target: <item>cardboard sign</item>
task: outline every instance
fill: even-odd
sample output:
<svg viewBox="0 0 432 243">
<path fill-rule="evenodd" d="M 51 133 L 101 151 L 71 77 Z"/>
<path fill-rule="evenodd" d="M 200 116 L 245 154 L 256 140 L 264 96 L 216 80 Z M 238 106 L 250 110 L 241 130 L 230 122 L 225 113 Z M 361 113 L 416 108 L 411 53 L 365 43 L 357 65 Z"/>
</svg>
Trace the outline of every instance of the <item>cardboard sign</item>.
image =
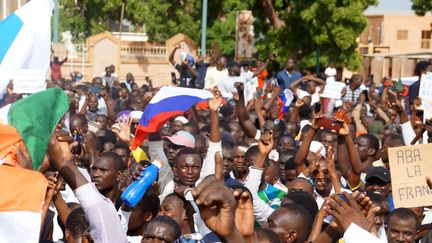
<svg viewBox="0 0 432 243">
<path fill-rule="evenodd" d="M 327 82 L 324 88 L 324 90 L 322 94 L 319 96 L 327 98 L 340 99 L 342 95 L 342 91 L 346 86 L 346 84 L 342 82 L 336 82 L 332 81 L 334 82 Z"/>
<path fill-rule="evenodd" d="M 428 186 L 426 182 L 426 176 L 432 176 L 432 165 L 431 161 L 432 155 L 432 144 L 426 144 L 422 145 L 397 147 L 388 149 L 391 175 L 392 191 L 395 208 L 402 207 L 408 207 L 406 208 L 428 206 L 432 205 L 432 191 Z"/>
<path fill-rule="evenodd" d="M 14 87 L 13 88 L 13 92 L 16 93 L 34 93 L 42 91 L 46 89 L 46 77 L 44 73 L 38 70 L 32 70 L 24 69 L 22 70 L 18 70 L 11 73 L 11 78 L 9 79 L 13 80 Z"/>
</svg>

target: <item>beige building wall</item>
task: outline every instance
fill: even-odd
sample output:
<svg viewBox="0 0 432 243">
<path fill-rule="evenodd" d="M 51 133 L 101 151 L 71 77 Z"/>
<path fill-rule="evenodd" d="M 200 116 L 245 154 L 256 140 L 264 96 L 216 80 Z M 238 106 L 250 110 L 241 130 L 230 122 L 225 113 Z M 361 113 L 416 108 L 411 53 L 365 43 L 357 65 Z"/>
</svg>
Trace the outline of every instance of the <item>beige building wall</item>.
<svg viewBox="0 0 432 243">
<path fill-rule="evenodd" d="M 383 41 L 382 45 L 390 47 L 390 51 L 392 54 L 401 53 L 410 53 L 417 52 L 428 51 L 432 50 L 432 47 L 429 42 L 429 48 L 421 48 L 422 36 L 422 31 L 431 31 L 432 16 L 424 16 L 424 17 L 413 15 L 384 15 L 383 28 Z M 398 31 L 406 31 L 407 36 L 406 40 L 398 38 Z"/>
<path fill-rule="evenodd" d="M 384 14 L 380 15 L 367 15 L 368 25 L 364 32 L 360 35 L 360 45 L 368 45 L 370 41 L 375 47 L 375 52 L 383 52 L 384 49 L 386 53 L 394 54 L 409 53 L 423 52 L 427 51 L 428 52 L 432 50 L 432 43 L 430 38 L 429 41 L 429 48 L 422 48 L 422 31 L 431 31 L 432 27 L 432 15 L 420 16 L 413 14 Z M 382 51 L 377 51 L 378 48 Z"/>
</svg>

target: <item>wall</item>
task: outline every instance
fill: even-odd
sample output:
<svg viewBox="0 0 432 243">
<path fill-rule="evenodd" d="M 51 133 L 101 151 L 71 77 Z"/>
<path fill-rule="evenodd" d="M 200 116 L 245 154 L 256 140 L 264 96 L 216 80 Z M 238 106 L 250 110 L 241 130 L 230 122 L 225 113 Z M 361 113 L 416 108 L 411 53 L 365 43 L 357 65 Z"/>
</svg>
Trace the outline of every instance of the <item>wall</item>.
<svg viewBox="0 0 432 243">
<path fill-rule="evenodd" d="M 175 72 L 178 78 L 178 73 L 168 60 L 170 52 L 174 46 L 180 44 L 185 52 L 190 53 L 196 57 L 197 50 L 195 42 L 188 37 L 182 34 L 178 34 L 168 40 L 164 43 L 140 42 L 134 41 L 121 41 L 115 36 L 109 32 L 105 32 L 88 38 L 85 46 L 76 46 L 78 58 L 70 59 L 62 66 L 62 73 L 64 78 L 69 78 L 69 73 L 73 71 L 78 71 L 84 74 L 84 81 L 90 82 L 93 77 L 102 75 L 105 67 L 112 64 L 116 66 L 116 72 L 120 80 L 124 80 L 127 73 L 130 72 L 134 75 L 136 82 L 140 85 L 145 83 L 145 78 L 147 77 L 152 80 L 154 86 L 158 86 L 170 84 L 171 80 L 171 72 Z M 58 50 L 55 55 L 62 59 L 65 54 L 65 50 Z M 179 55 L 182 50 L 176 51 L 175 60 L 179 62 Z M 56 47 L 55 49 L 61 49 Z"/>
<path fill-rule="evenodd" d="M 384 30 L 384 40 L 383 45 L 390 46 L 391 53 L 409 53 L 425 51 L 430 51 L 432 48 L 426 49 L 421 49 L 421 34 L 422 30 L 431 30 L 432 16 L 424 16 L 424 17 L 412 15 L 384 15 L 384 22 L 383 26 Z M 397 30 L 408 30 L 408 40 L 397 40 Z"/>
</svg>

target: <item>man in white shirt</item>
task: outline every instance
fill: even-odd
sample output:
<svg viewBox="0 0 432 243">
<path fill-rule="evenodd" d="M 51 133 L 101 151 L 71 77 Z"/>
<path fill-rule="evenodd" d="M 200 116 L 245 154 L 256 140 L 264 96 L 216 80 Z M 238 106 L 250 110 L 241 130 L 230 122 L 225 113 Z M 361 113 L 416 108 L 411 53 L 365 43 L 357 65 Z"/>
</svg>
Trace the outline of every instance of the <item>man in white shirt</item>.
<svg viewBox="0 0 432 243">
<path fill-rule="evenodd" d="M 223 93 L 237 93 L 237 91 L 235 87 L 234 88 L 234 84 L 238 82 L 241 83 L 245 83 L 247 78 L 247 75 L 241 75 L 240 64 L 232 60 L 228 62 L 228 74 L 223 76 L 220 76 L 218 80 L 217 81 L 217 86 L 219 90 Z"/>
<path fill-rule="evenodd" d="M 217 86 L 217 82 L 222 76 L 226 76 L 228 75 L 228 71 L 226 67 L 227 63 L 227 61 L 225 57 L 222 56 L 217 59 L 216 64 L 217 65 L 208 68 L 206 72 L 204 89 L 211 89 Z"/>
</svg>

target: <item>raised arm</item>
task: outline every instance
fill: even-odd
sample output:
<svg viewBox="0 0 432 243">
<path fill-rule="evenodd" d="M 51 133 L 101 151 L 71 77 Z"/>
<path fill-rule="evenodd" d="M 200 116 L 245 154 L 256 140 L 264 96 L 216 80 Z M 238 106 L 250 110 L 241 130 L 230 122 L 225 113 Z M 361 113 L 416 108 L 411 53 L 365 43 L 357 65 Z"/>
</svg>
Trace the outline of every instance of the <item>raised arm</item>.
<svg viewBox="0 0 432 243">
<path fill-rule="evenodd" d="M 273 91 L 272 94 L 271 98 L 265 103 L 264 108 L 267 110 L 271 109 L 270 108 L 274 103 L 279 96 L 280 92 L 281 92 L 281 88 L 280 86 L 276 86 Z"/>
<path fill-rule="evenodd" d="M 303 76 L 305 77 L 302 77 L 296 80 L 291 84 L 290 84 L 289 88 L 293 91 L 294 94 L 296 92 L 298 85 L 299 85 L 303 82 L 309 80 L 309 77 L 307 76 Z"/>
<path fill-rule="evenodd" d="M 297 123 L 299 123 L 299 112 L 302 106 L 304 106 L 305 103 L 304 100 L 299 98 L 295 103 L 294 108 L 291 114 L 290 118 L 290 122 Z"/>
<path fill-rule="evenodd" d="M 315 136 L 316 132 L 316 126 L 315 126 L 317 118 L 314 118 L 312 129 L 309 130 L 297 152 L 294 160 L 296 165 L 296 174 L 298 175 L 307 169 L 305 162 L 309 152 L 310 146 Z"/>
<path fill-rule="evenodd" d="M 236 83 L 235 85 L 237 89 L 239 99 L 236 105 L 236 110 L 237 114 L 240 124 L 243 128 L 248 137 L 252 138 L 256 138 L 257 134 L 258 131 L 255 126 L 250 119 L 245 106 L 244 97 L 244 84 L 242 83 Z"/>
<path fill-rule="evenodd" d="M 66 51 L 66 53 L 65 57 L 60 63 L 60 65 L 63 65 L 68 59 L 68 51 Z"/>
<path fill-rule="evenodd" d="M 86 99 L 82 107 L 81 106 L 81 110 L 79 112 L 80 114 L 85 115 L 87 114 L 87 109 L 90 99 L 92 95 L 92 93 L 88 93 L 86 96 Z"/>
<path fill-rule="evenodd" d="M 361 134 L 367 133 L 367 131 L 366 127 L 362 124 L 361 119 L 361 109 L 365 100 L 365 97 L 363 93 L 361 94 L 360 94 L 358 103 L 355 107 L 352 112 L 353 117 L 356 127 L 357 134 L 358 133 L 363 133 Z"/>
<path fill-rule="evenodd" d="M 340 192 L 342 187 L 336 170 L 335 164 L 335 160 L 333 148 L 330 145 L 327 149 L 327 153 L 326 160 L 330 177 L 331 182 L 336 192 Z"/>
<path fill-rule="evenodd" d="M 198 77 L 198 73 L 196 69 L 188 65 L 186 65 L 186 69 L 191 73 L 193 77 L 197 78 Z"/>
<path fill-rule="evenodd" d="M 360 186 L 361 182 L 360 178 L 361 170 L 361 163 L 360 156 L 358 152 L 350 135 L 348 126 L 345 122 L 343 126 L 343 127 L 340 131 L 340 136 L 341 134 L 344 138 L 345 142 L 351 167 L 348 171 L 347 175 L 347 179 L 350 189 L 353 190 L 357 189 Z"/>
<path fill-rule="evenodd" d="M 259 75 L 264 69 L 266 69 L 269 63 L 274 60 L 275 56 L 275 54 L 271 54 L 267 59 L 261 66 L 257 67 L 255 71 L 253 73 L 253 77 L 255 77 Z"/>
<path fill-rule="evenodd" d="M 215 173 L 215 154 L 222 151 L 219 127 L 219 118 L 218 111 L 222 103 L 222 96 L 219 90 L 216 87 L 214 90 L 214 97 L 208 100 L 208 104 L 210 112 L 211 123 L 210 124 L 210 138 L 209 145 L 206 157 L 203 164 L 200 177 L 200 181 L 204 179 L 207 176 Z"/>
<path fill-rule="evenodd" d="M 108 116 L 111 121 L 111 122 L 115 122 L 116 118 L 116 114 L 115 113 L 112 105 L 110 96 L 109 92 L 106 92 L 102 94 L 102 96 L 106 104 L 107 108 Z"/>
<path fill-rule="evenodd" d="M 48 153 L 54 166 L 58 171 L 65 181 L 71 188 L 73 190 L 88 183 L 86 179 L 78 169 L 74 163 L 69 162 L 71 155 L 68 142 L 65 141 L 68 139 L 68 134 L 63 130 L 57 130 L 51 137 L 49 143 L 48 149 Z"/>
<path fill-rule="evenodd" d="M 264 128 L 265 123 L 265 119 L 262 113 L 263 106 L 262 102 L 263 101 L 259 98 L 255 100 L 255 111 L 257 115 L 259 123 L 260 129 L 263 130 Z"/>
<path fill-rule="evenodd" d="M 177 49 L 180 49 L 180 46 L 178 45 L 176 45 L 171 52 L 169 57 L 169 61 L 174 67 L 176 63 L 175 64 L 174 56 Z"/>
</svg>

